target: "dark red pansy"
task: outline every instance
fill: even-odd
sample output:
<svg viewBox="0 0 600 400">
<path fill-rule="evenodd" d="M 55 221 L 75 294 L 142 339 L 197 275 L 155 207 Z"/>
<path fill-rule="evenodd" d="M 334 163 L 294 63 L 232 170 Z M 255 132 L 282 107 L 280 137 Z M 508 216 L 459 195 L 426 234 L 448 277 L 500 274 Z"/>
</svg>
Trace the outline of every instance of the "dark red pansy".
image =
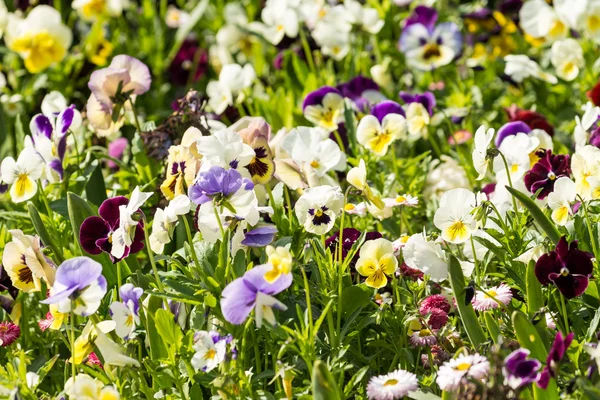
<svg viewBox="0 0 600 400">
<path fill-rule="evenodd" d="M 112 247 L 112 234 L 119 226 L 119 206 L 128 204 L 129 200 L 123 196 L 118 196 L 105 200 L 99 208 L 99 216 L 92 216 L 85 219 L 80 228 L 80 232 L 79 237 L 82 248 L 90 254 L 96 255 L 107 252 L 114 264 L 120 260 L 113 257 L 111 253 Z M 140 251 L 144 246 L 143 242 L 144 238 L 143 221 L 140 221 L 135 229 L 135 233 L 131 247 L 126 247 L 125 252 L 122 258 Z"/>
<path fill-rule="evenodd" d="M 587 92 L 587 94 L 588 98 L 592 101 L 595 106 L 600 106 L 600 82 L 598 82 L 591 90 Z"/>
<path fill-rule="evenodd" d="M 540 199 L 544 199 L 547 195 L 553 191 L 556 179 L 563 176 L 569 176 L 571 172 L 570 165 L 570 159 L 569 155 L 553 155 L 551 150 L 539 150 L 536 154 L 540 159 L 524 177 L 525 186 L 531 193 L 535 193 L 539 190 L 542 189 L 536 198 Z"/>
<path fill-rule="evenodd" d="M 589 279 L 593 271 L 592 254 L 578 249 L 577 241 L 574 241 L 569 244 L 564 236 L 559 241 L 554 250 L 541 256 L 536 263 L 535 270 L 536 277 L 542 285 L 546 286 L 551 283 L 555 285 L 566 298 L 570 299 L 579 296 L 584 293 L 587 288 Z"/>
<path fill-rule="evenodd" d="M 546 389 L 551 378 L 556 378 L 559 366 L 573 340 L 574 333 L 569 333 L 565 338 L 559 330 L 554 340 L 546 361 L 546 365 L 541 373 L 537 383 L 541 388 Z"/>
<path fill-rule="evenodd" d="M 343 233 L 342 256 L 344 260 L 352 248 L 354 244 L 361 236 L 362 232 L 356 229 L 352 228 L 344 228 Z M 327 239 L 325 243 L 326 247 L 329 248 L 334 255 L 337 253 L 338 249 L 339 235 L 339 231 L 332 236 Z M 383 236 L 378 232 L 367 232 L 365 236 L 365 241 L 378 239 Z M 359 258 L 358 250 L 355 254 L 351 263 L 353 266 Z"/>
<path fill-rule="evenodd" d="M 524 110 L 519 108 L 515 105 L 513 105 L 505 110 L 511 122 L 518 121 L 524 122 L 526 124 L 532 129 L 541 129 L 545 131 L 552 136 L 554 135 L 554 128 L 547 120 L 545 116 L 535 111 L 529 110 Z"/>
</svg>

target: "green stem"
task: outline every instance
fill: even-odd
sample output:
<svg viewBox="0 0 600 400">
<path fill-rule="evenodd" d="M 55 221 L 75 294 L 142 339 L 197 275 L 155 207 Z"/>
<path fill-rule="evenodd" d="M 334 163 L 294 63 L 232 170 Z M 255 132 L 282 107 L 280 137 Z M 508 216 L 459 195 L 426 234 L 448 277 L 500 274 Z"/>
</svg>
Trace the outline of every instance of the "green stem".
<svg viewBox="0 0 600 400">
<path fill-rule="evenodd" d="M 560 298 L 562 313 L 564 322 L 565 330 L 564 335 L 568 334 L 569 330 L 568 314 L 567 313 L 564 297 L 561 293 L 557 293 Z"/>
<path fill-rule="evenodd" d="M 578 196 L 579 198 L 584 211 L 584 215 L 585 219 L 586 219 L 588 232 L 594 255 L 594 257 L 597 264 L 598 262 L 598 255 L 599 255 L 597 246 L 595 238 L 593 234 L 592 226 L 591 225 L 591 221 L 589 217 L 587 206 L 585 202 L 581 196 Z"/>
<path fill-rule="evenodd" d="M 133 116 L 134 114 L 134 119 L 136 127 L 139 133 L 141 134 L 142 132 L 141 126 L 139 121 L 135 106 L 131 98 L 129 98 L 129 101 L 131 105 Z"/>
<path fill-rule="evenodd" d="M 197 270 L 200 271 L 200 263 L 197 257 L 193 242 L 193 237 L 190 230 L 189 223 L 187 220 L 187 217 L 188 216 L 185 215 L 181 216 L 182 221 L 183 220 L 186 231 L 187 236 L 191 250 L 192 256 L 193 261 Z"/>
<path fill-rule="evenodd" d="M 507 179 L 510 187 L 514 189 L 514 187 L 512 181 L 509 167 L 505 157 L 502 152 L 498 152 L 501 157 L 503 161 L 507 175 Z M 518 214 L 518 210 L 516 202 L 514 196 L 511 196 L 512 201 L 515 212 L 515 221 Z"/>
<path fill-rule="evenodd" d="M 147 251 L 155 279 L 158 287 L 161 292 L 164 292 L 164 288 L 161 280 L 159 276 L 155 261 L 153 255 L 152 251 L 149 245 L 148 224 L 144 217 L 144 233 Z M 164 300 L 164 301 L 166 305 L 166 300 Z"/>
<path fill-rule="evenodd" d="M 477 258 L 476 251 L 474 243 L 473 235 L 471 233 L 470 240 L 473 256 L 474 264 L 474 268 L 477 274 L 477 278 L 481 283 L 482 275 L 482 271 L 479 270 L 480 265 Z"/>
<path fill-rule="evenodd" d="M 75 383 L 76 372 L 75 355 L 75 315 L 72 311 L 70 314 L 70 319 L 71 325 L 70 323 L 69 337 L 71 349 L 71 375 L 73 379 L 73 386 Z"/>
<path fill-rule="evenodd" d="M 312 51 L 311 53 L 310 47 L 305 33 L 302 28 L 299 31 L 300 37 L 305 55 L 311 72 L 315 72 L 315 66 Z"/>
</svg>

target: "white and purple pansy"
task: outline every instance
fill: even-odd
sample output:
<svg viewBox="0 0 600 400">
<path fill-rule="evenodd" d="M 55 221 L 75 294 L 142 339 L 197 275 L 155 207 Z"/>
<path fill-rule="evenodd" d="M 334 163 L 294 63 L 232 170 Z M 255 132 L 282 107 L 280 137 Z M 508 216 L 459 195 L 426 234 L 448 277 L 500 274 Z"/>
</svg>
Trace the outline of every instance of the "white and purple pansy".
<svg viewBox="0 0 600 400">
<path fill-rule="evenodd" d="M 64 172 L 63 167 L 63 161 L 67 146 L 67 140 L 68 132 L 74 124 L 74 120 L 79 117 L 73 104 L 56 115 L 47 116 L 43 114 L 38 114 L 33 117 L 30 123 L 31 136 L 26 137 L 24 146 L 33 148 L 38 152 L 43 159 L 46 165 L 44 173 L 44 178 L 51 183 L 57 182 L 62 180 Z"/>
<path fill-rule="evenodd" d="M 462 47 L 462 37 L 457 25 L 451 22 L 445 22 L 436 25 L 438 14 L 435 9 L 424 6 L 416 7 L 412 16 L 407 19 L 399 43 L 400 49 L 404 54 L 408 64 L 415 68 L 423 70 L 431 70 L 449 64 L 453 59 L 459 55 Z"/>
</svg>

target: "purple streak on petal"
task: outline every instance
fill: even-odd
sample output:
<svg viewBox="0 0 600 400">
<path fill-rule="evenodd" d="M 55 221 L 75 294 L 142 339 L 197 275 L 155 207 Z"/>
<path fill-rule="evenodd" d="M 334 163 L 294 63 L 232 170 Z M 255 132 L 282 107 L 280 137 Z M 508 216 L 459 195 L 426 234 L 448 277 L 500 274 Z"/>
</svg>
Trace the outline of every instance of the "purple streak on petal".
<svg viewBox="0 0 600 400">
<path fill-rule="evenodd" d="M 495 142 L 496 147 L 500 147 L 500 145 L 505 138 L 509 136 L 517 135 L 519 133 L 527 133 L 531 132 L 530 127 L 525 123 L 521 121 L 516 121 L 514 122 L 509 122 L 502 126 L 498 131 Z"/>
<path fill-rule="evenodd" d="M 48 163 L 48 166 L 55 171 L 56 171 L 59 176 L 60 180 L 62 181 L 64 171 L 63 167 L 62 162 L 60 159 L 54 159 Z"/>
<path fill-rule="evenodd" d="M 312 105 L 321 105 L 323 99 L 326 94 L 330 93 L 334 93 L 339 94 L 341 97 L 342 95 L 338 89 L 328 86 L 324 86 L 312 92 L 307 95 L 303 102 L 302 109 L 304 110 L 307 106 Z"/>
<path fill-rule="evenodd" d="M 276 226 L 272 225 L 264 226 L 252 230 L 245 233 L 245 237 L 241 243 L 246 246 L 253 247 L 262 247 L 266 246 L 272 242 L 276 233 L 278 232 Z"/>
<path fill-rule="evenodd" d="M 401 105 L 396 102 L 390 100 L 386 100 L 377 104 L 372 107 L 370 113 L 378 119 L 380 123 L 382 122 L 384 117 L 389 114 L 399 114 L 405 117 L 405 113 Z"/>
<path fill-rule="evenodd" d="M 108 242 L 107 238 L 111 231 L 111 228 L 105 220 L 96 216 L 92 216 L 85 219 L 81 225 L 79 237 L 82 248 L 90 254 L 95 255 L 100 254 L 104 249 L 98 246 L 97 241 L 100 239 L 104 239 Z"/>
<path fill-rule="evenodd" d="M 221 300 L 220 299 L 221 310 L 225 319 L 236 326 L 243 323 L 249 315 L 255 305 L 257 292 L 244 283 L 244 277 L 233 280 L 224 290 L 223 289 Z"/>
<path fill-rule="evenodd" d="M 117 196 L 112 198 L 105 200 L 101 205 L 98 210 L 99 214 L 110 226 L 114 231 L 118 227 L 120 215 L 119 208 L 122 205 L 127 205 L 129 201 L 126 197 L 122 196 Z"/>
<path fill-rule="evenodd" d="M 427 28 L 431 33 L 434 28 L 438 18 L 438 14 L 436 9 L 425 6 L 417 6 L 414 10 L 412 15 L 405 19 L 404 29 L 412 25 L 417 24 L 421 24 Z"/>
<path fill-rule="evenodd" d="M 113 158 L 121 160 L 123 156 L 124 152 L 128 145 L 128 140 L 123 137 L 115 139 L 108 144 L 108 155 Z M 109 159 L 107 162 L 107 166 L 113 169 L 119 167 L 114 161 Z"/>
<path fill-rule="evenodd" d="M 51 123 L 48 117 L 42 114 L 36 114 L 32 119 L 30 123 L 30 129 L 35 143 L 35 137 L 40 136 L 45 136 L 50 139 L 52 136 L 53 128 Z"/>
<path fill-rule="evenodd" d="M 74 106 L 70 106 L 59 114 L 56 123 L 56 128 L 58 131 L 57 133 L 62 136 L 66 134 L 70 127 L 72 123 L 74 116 Z"/>
<path fill-rule="evenodd" d="M 122 302 L 128 305 L 131 302 L 133 305 L 133 310 L 136 315 L 138 314 L 139 306 L 139 300 L 143 293 L 143 289 L 135 286 L 132 284 L 128 283 L 121 286 L 119 290 Z"/>
<path fill-rule="evenodd" d="M 63 136 L 59 138 L 57 148 L 57 154 L 60 159 L 63 160 L 66 151 L 67 143 L 67 135 L 63 135 Z"/>
</svg>

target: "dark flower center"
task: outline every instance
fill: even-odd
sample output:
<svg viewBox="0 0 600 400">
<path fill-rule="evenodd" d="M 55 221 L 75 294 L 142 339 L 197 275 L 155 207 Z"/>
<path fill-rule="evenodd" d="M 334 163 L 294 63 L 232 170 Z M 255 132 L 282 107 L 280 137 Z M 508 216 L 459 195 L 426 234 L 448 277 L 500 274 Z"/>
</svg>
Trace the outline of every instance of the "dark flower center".
<svg viewBox="0 0 600 400">
<path fill-rule="evenodd" d="M 308 211 L 311 216 L 313 216 L 313 223 L 315 226 L 324 225 L 328 225 L 331 220 L 330 216 L 325 213 L 328 209 L 326 206 L 322 206 L 322 207 L 315 210 L 316 209 L 309 209 Z"/>
<path fill-rule="evenodd" d="M 247 167 L 248 170 L 252 176 L 258 176 L 262 177 L 266 175 L 269 171 L 269 167 L 267 163 L 263 162 L 259 156 L 257 155 L 252 159 L 250 163 Z"/>
<path fill-rule="evenodd" d="M 28 284 L 33 282 L 33 277 L 32 272 L 30 268 L 26 266 L 25 266 L 18 271 L 18 279 L 23 282 Z"/>
</svg>

